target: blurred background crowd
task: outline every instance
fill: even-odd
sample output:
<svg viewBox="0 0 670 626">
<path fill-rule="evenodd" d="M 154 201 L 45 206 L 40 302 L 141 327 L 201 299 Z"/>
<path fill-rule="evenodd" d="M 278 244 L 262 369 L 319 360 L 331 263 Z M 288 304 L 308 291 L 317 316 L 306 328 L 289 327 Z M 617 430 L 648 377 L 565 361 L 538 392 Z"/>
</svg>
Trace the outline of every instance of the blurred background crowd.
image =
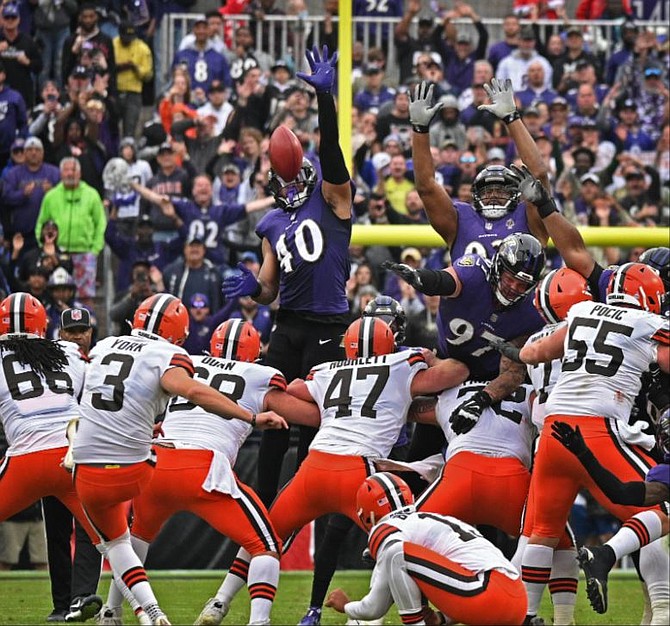
<svg viewBox="0 0 670 626">
<path fill-rule="evenodd" d="M 253 227 L 272 205 L 268 184 L 270 134 L 280 123 L 292 128 L 318 171 L 319 132 L 314 93 L 296 77 L 307 47 L 325 43 L 337 49 L 338 0 L 98 0 L 3 0 L 0 13 L 0 295 L 27 290 L 47 305 L 54 339 L 61 311 L 74 305 L 90 308 L 98 336 L 127 333 L 136 306 L 151 293 L 169 291 L 189 306 L 192 327 L 186 349 L 201 354 L 217 324 L 233 316 L 251 321 L 268 344 L 274 309 L 247 298 L 224 302 L 220 292 L 221 278 L 241 261 L 257 273 L 261 248 Z M 445 104 L 429 130 L 436 176 L 454 198 L 470 203 L 472 180 L 485 165 L 518 163 L 515 148 L 498 117 L 477 108 L 488 99 L 483 87 L 494 77 L 512 79 L 521 115 L 548 165 L 555 196 L 565 216 L 579 225 L 651 227 L 670 224 L 670 151 L 668 3 L 663 0 L 504 0 L 494 3 L 480 1 L 354 0 L 352 179 L 356 182 L 355 213 L 358 224 L 424 224 L 428 221 L 413 181 L 409 95 L 421 79 L 435 83 L 435 97 Z M 380 292 L 400 300 L 407 314 L 407 344 L 434 348 L 439 297 L 424 296 L 380 266 L 387 259 L 439 269 L 451 262 L 447 248 L 352 246 L 348 296 L 354 317 Z M 643 248 L 594 248 L 595 258 L 603 265 L 637 259 Z M 115 159 L 123 159 L 134 185 L 119 186 Z"/>
</svg>

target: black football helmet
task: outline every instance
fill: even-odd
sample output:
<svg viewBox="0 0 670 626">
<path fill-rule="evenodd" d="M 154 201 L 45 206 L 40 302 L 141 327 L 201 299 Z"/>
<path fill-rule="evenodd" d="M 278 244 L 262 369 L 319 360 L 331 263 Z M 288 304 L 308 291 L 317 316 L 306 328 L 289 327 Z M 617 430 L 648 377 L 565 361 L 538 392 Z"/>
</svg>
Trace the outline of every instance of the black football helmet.
<svg viewBox="0 0 670 626">
<path fill-rule="evenodd" d="M 519 301 L 535 288 L 541 276 L 545 266 L 545 254 L 539 241 L 530 234 L 522 233 L 515 233 L 504 238 L 492 259 L 489 280 L 496 299 L 504 306 L 509 306 Z"/>
<path fill-rule="evenodd" d="M 509 168 L 499 165 L 490 165 L 482 170 L 476 177 L 472 184 L 473 208 L 487 219 L 498 219 L 515 210 L 520 198 L 520 191 L 518 185 L 518 179 Z"/>
<path fill-rule="evenodd" d="M 375 317 L 380 318 L 387 323 L 393 332 L 396 345 L 401 345 L 405 340 L 406 314 L 401 304 L 392 297 L 384 295 L 377 295 L 374 299 L 367 304 L 362 314 L 363 317 Z"/>
<path fill-rule="evenodd" d="M 664 454 L 666 458 L 670 456 L 670 408 L 666 407 L 659 417 L 656 427 L 656 441 L 659 448 Z"/>
<path fill-rule="evenodd" d="M 643 263 L 652 267 L 657 270 L 660 275 L 664 285 L 666 293 L 670 292 L 670 248 L 666 247 L 655 247 L 647 250 L 640 255 L 638 262 Z"/>
<path fill-rule="evenodd" d="M 291 181 L 286 181 L 271 168 L 269 172 L 269 181 L 268 186 L 278 206 L 287 212 L 291 212 L 301 206 L 309 197 L 315 188 L 317 181 L 317 175 L 316 170 L 312 164 L 307 158 L 303 157 L 302 165 L 296 177 Z"/>
</svg>

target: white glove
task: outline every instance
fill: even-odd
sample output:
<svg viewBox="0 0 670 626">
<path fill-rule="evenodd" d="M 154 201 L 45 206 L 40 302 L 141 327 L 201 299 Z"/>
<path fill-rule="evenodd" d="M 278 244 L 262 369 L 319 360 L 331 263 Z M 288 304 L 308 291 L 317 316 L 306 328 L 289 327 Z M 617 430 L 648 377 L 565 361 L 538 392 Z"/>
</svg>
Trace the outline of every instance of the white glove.
<svg viewBox="0 0 670 626">
<path fill-rule="evenodd" d="M 516 104 L 514 98 L 514 93 L 511 79 L 506 79 L 504 83 L 497 79 L 493 78 L 490 85 L 485 84 L 484 87 L 492 103 L 488 105 L 484 104 L 478 107 L 479 110 L 485 110 L 491 112 L 499 118 L 503 120 L 517 112 Z"/>
<path fill-rule="evenodd" d="M 440 102 L 433 105 L 433 97 L 434 85 L 427 81 L 423 81 L 415 87 L 413 98 L 410 93 L 410 103 L 409 107 L 410 119 L 413 128 L 416 132 L 427 133 L 431 121 L 437 112 L 441 110 L 444 103 Z"/>
</svg>

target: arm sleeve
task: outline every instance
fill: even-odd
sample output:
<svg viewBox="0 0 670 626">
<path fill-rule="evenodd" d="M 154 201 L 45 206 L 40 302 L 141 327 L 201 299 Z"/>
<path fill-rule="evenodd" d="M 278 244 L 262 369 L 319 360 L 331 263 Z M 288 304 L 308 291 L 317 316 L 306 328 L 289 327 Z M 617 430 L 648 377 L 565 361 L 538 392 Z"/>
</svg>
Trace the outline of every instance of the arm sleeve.
<svg viewBox="0 0 670 626">
<path fill-rule="evenodd" d="M 640 481 L 636 481 L 623 483 L 612 473 L 600 464 L 600 463 L 590 450 L 578 457 L 580 461 L 603 492 L 613 503 L 622 505 L 643 506 L 644 504 L 646 488 L 644 482 Z"/>
<path fill-rule="evenodd" d="M 449 273 L 445 271 L 440 271 L 425 269 L 421 269 L 417 271 L 423 285 L 416 289 L 427 295 L 451 296 L 456 290 L 457 286 L 454 277 Z"/>
<path fill-rule="evenodd" d="M 388 577 L 384 565 L 383 561 L 377 563 L 373 571 L 370 583 L 370 589 L 367 595 L 360 600 L 347 603 L 344 608 L 346 615 L 353 619 L 367 620 L 376 619 L 385 615 L 388 611 L 393 603 Z"/>
<path fill-rule="evenodd" d="M 333 96 L 326 93 L 317 93 L 318 111 L 318 118 L 321 137 L 319 148 L 319 157 L 321 164 L 323 179 L 331 184 L 338 185 L 347 183 L 350 179 L 349 173 L 339 143 L 339 133 L 337 125 L 337 116 Z"/>
</svg>

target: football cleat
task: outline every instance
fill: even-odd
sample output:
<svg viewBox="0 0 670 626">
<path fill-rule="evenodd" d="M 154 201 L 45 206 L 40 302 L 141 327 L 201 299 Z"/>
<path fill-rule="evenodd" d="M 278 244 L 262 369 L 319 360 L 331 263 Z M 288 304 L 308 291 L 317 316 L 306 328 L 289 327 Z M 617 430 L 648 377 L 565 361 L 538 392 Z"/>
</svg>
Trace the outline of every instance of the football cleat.
<svg viewBox="0 0 670 626">
<path fill-rule="evenodd" d="M 523 626 L 545 626 L 545 622 L 543 618 L 536 616 L 527 615 L 523 622 Z"/>
<path fill-rule="evenodd" d="M 68 610 L 55 609 L 47 616 L 46 621 L 51 623 L 58 622 L 65 622 L 65 617 L 68 611 Z"/>
<path fill-rule="evenodd" d="M 322 609 L 319 607 L 310 607 L 307 612 L 303 617 L 298 623 L 298 626 L 317 626 L 321 623 L 321 619 Z"/>
<path fill-rule="evenodd" d="M 194 625 L 212 625 L 216 626 L 220 624 L 228 612 L 228 606 L 215 598 L 210 598 L 194 623 Z"/>
<path fill-rule="evenodd" d="M 72 603 L 68 612 L 65 617 L 65 622 L 84 622 L 98 614 L 102 608 L 103 604 L 102 598 L 97 595 L 94 594 L 76 598 Z M 67 461 L 67 454 L 63 466 L 68 469 L 66 465 Z M 70 423 L 75 422 L 75 429 L 77 420 L 71 420 Z M 68 433 L 70 429 L 70 424 L 68 424 Z M 70 468 L 68 471 L 72 471 Z"/>
<path fill-rule="evenodd" d="M 609 572 L 616 561 L 612 549 L 608 546 L 595 546 L 591 547 L 581 547 L 578 551 L 578 561 L 585 574 L 587 590 L 587 595 L 594 611 L 600 614 L 606 613 L 608 608 L 607 583 Z"/>
<path fill-rule="evenodd" d="M 163 615 L 160 615 L 154 620 L 153 625 L 156 626 L 171 626 L 171 622 L 170 622 L 165 614 L 161 614 Z"/>
<path fill-rule="evenodd" d="M 112 608 L 106 605 L 103 605 L 99 612 L 95 617 L 95 622 L 102 626 L 122 626 L 122 611 L 120 607 Z"/>
</svg>

